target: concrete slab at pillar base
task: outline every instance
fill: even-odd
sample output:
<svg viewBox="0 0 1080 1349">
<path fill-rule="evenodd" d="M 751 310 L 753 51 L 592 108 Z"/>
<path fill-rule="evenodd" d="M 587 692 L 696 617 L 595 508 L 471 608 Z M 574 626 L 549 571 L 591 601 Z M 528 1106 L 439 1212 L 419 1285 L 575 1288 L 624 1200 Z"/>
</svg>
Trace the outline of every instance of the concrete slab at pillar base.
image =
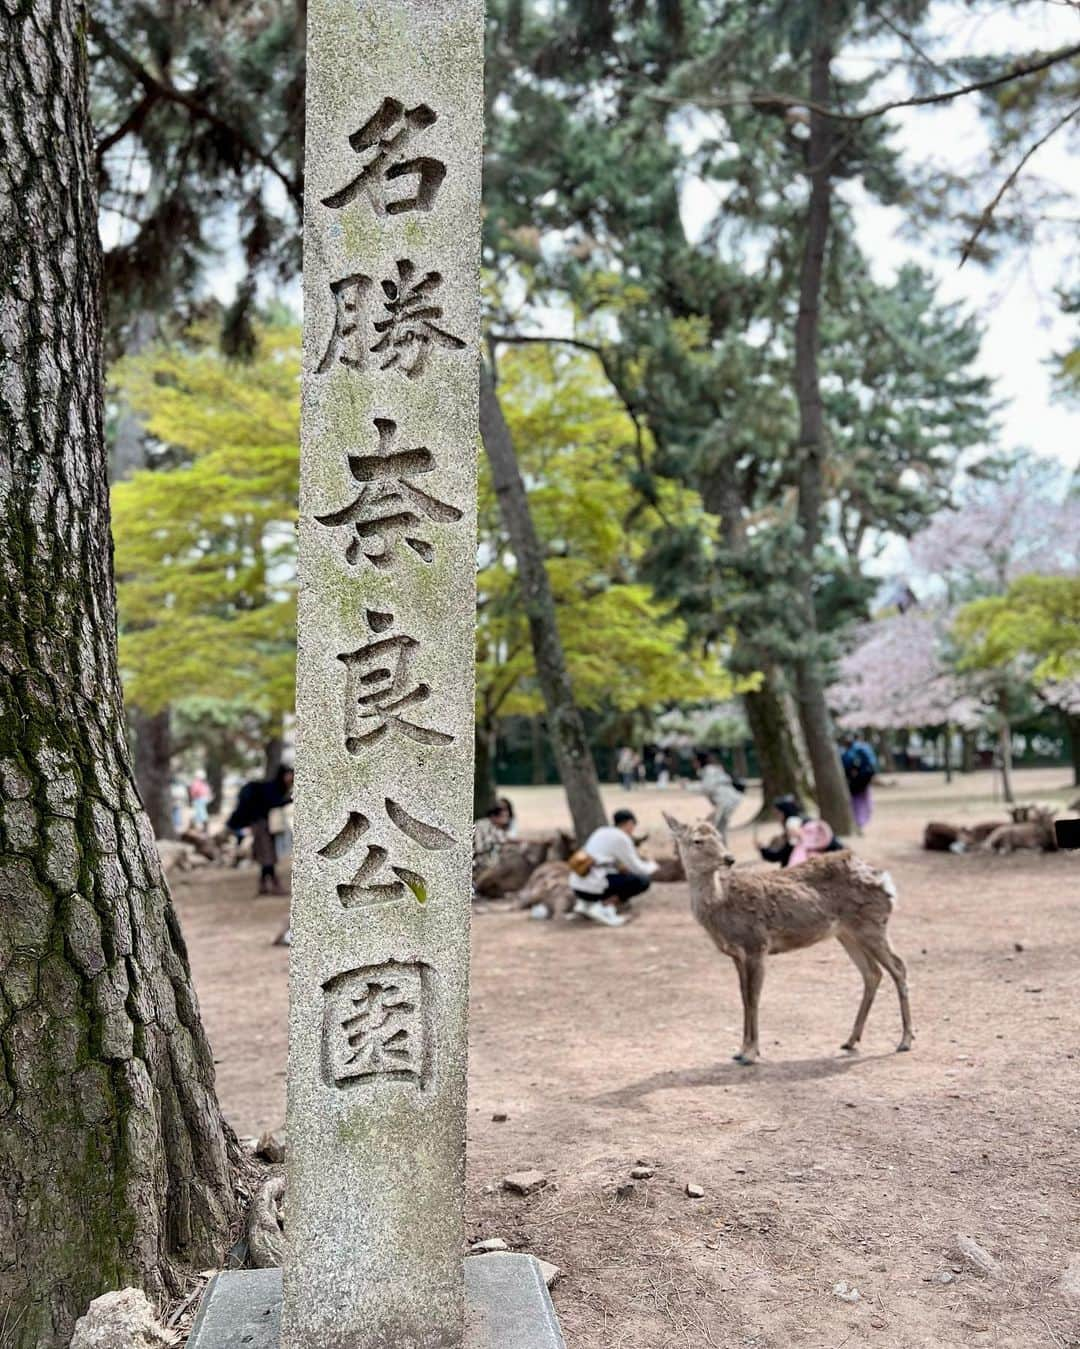
<svg viewBox="0 0 1080 1349">
<path fill-rule="evenodd" d="M 465 1258 L 466 1329 L 464 1349 L 566 1349 L 557 1319 L 538 1261 L 531 1255 L 498 1253 Z M 280 1349 L 282 1280 L 280 1269 L 223 1272 L 216 1275 L 206 1289 L 189 1338 L 188 1349 Z"/>
</svg>

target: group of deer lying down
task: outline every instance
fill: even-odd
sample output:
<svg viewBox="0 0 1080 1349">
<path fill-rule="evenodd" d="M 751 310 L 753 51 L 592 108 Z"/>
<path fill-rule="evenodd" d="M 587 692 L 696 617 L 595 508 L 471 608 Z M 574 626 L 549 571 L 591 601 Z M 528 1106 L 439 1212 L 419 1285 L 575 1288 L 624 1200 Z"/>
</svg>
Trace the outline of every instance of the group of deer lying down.
<svg viewBox="0 0 1080 1349">
<path fill-rule="evenodd" d="M 1032 804 L 1010 806 L 1011 822 L 985 821 L 967 826 L 958 826 L 938 821 L 929 821 L 924 830 L 923 845 L 926 850 L 960 853 L 979 851 L 1007 854 L 1019 850 L 1057 851 L 1054 826 L 1055 813 L 1052 807 Z"/>
</svg>

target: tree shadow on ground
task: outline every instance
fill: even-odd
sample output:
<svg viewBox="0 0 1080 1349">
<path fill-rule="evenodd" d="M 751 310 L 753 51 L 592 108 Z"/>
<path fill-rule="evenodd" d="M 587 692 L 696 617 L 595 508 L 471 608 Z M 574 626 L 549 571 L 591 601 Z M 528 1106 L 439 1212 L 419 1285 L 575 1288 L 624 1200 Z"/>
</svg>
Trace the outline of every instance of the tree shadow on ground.
<svg viewBox="0 0 1080 1349">
<path fill-rule="evenodd" d="M 850 1055 L 776 1061 L 764 1060 L 751 1067 L 731 1061 L 693 1068 L 665 1071 L 590 1098 L 591 1104 L 616 1108 L 630 1108 L 640 1105 L 645 1098 L 659 1091 L 730 1086 L 736 1084 L 752 1087 L 756 1084 L 772 1086 L 820 1080 L 844 1075 L 861 1067 L 896 1058 L 895 1051 L 865 1056 Z"/>
</svg>

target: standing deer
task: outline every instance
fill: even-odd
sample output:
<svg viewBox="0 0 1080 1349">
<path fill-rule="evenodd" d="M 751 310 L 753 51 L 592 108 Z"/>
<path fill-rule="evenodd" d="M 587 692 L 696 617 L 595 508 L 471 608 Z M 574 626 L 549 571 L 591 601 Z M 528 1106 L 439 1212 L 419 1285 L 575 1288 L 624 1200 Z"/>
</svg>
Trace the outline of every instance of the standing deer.
<svg viewBox="0 0 1080 1349">
<path fill-rule="evenodd" d="M 863 976 L 864 991 L 852 1031 L 843 1049 L 856 1050 L 884 968 L 891 975 L 898 992 L 903 1029 L 898 1051 L 909 1051 L 913 1039 L 905 964 L 889 944 L 886 928 L 897 893 L 889 873 L 875 869 L 846 850 L 818 855 L 792 869 L 777 872 L 733 871 L 734 861 L 716 830 L 706 821 L 687 826 L 665 814 L 688 877 L 692 912 L 721 952 L 733 958 L 738 973 L 744 1012 L 743 1046 L 734 1059 L 747 1067 L 759 1059 L 758 1006 L 763 982 L 765 956 L 803 948 L 835 935 Z"/>
</svg>

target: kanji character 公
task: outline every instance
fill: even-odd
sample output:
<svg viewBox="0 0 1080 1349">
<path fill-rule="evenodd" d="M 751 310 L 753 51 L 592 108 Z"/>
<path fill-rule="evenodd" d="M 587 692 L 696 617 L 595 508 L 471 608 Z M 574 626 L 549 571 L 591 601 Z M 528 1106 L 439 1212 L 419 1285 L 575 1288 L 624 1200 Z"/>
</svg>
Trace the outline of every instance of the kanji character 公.
<svg viewBox="0 0 1080 1349">
<path fill-rule="evenodd" d="M 453 742 L 453 735 L 409 721 L 402 714 L 431 697 L 431 686 L 423 682 L 412 684 L 412 667 L 420 642 L 404 632 L 377 638 L 354 651 L 337 656 L 347 668 L 345 734 L 345 744 L 350 753 L 359 754 L 364 747 L 381 739 L 393 728 L 412 740 L 431 746 L 444 746 Z M 393 613 L 369 610 L 365 616 L 373 633 L 385 633 L 394 623 Z"/>
<path fill-rule="evenodd" d="M 361 554 L 378 569 L 390 568 L 397 542 L 401 539 L 426 563 L 434 560 L 434 546 L 423 534 L 424 526 L 423 516 L 436 523 L 453 523 L 463 518 L 460 510 L 424 492 L 408 480 L 435 470 L 434 455 L 425 447 L 408 450 L 392 450 L 398 424 L 387 418 L 374 418 L 379 440 L 377 453 L 369 455 L 348 454 L 349 467 L 354 479 L 363 485 L 354 501 L 337 511 L 317 516 L 317 522 L 332 527 L 352 525 L 354 533 L 346 548 L 346 560 L 354 565 Z"/>
<path fill-rule="evenodd" d="M 419 872 L 397 865 L 389 866 L 394 878 L 379 879 L 389 856 L 389 848 L 375 843 L 366 843 L 364 856 L 349 881 L 336 885 L 337 893 L 343 907 L 396 901 L 405 898 L 407 887 L 421 904 L 427 901 L 428 882 Z M 385 798 L 387 816 L 399 830 L 428 850 L 445 850 L 454 846 L 454 839 L 441 828 L 413 816 L 395 801 Z M 359 811 L 351 811 L 343 828 L 319 852 L 319 856 L 335 861 L 351 853 L 368 834 L 371 827 L 368 817 Z"/>
<path fill-rule="evenodd" d="M 366 156 L 366 161 L 358 174 L 340 190 L 324 198 L 323 205 L 336 209 L 349 205 L 361 191 L 366 194 L 376 215 L 394 214 L 417 210 L 430 211 L 446 173 L 446 165 L 438 159 L 422 156 L 404 159 L 416 134 L 437 122 L 437 114 L 424 103 L 408 110 L 398 99 L 386 98 L 373 116 L 357 131 L 349 137 L 349 144 L 356 153 Z M 388 182 L 414 176 L 417 180 L 412 196 L 387 200 L 386 190 Z"/>
</svg>

